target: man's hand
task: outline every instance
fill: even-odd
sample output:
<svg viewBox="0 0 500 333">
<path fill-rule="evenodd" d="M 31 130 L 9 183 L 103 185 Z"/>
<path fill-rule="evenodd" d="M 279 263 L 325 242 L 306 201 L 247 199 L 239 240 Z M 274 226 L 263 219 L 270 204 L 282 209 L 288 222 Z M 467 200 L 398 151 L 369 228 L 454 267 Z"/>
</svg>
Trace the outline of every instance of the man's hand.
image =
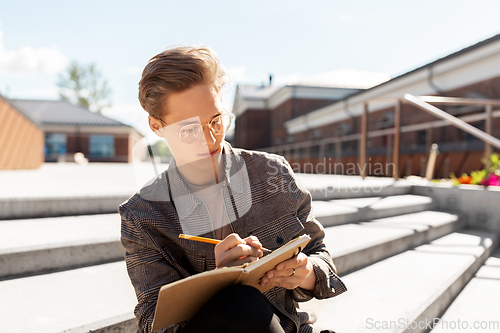
<svg viewBox="0 0 500 333">
<path fill-rule="evenodd" d="M 312 264 L 308 259 L 307 255 L 301 252 L 297 256 L 282 262 L 275 267 L 275 269 L 268 271 L 265 276 L 261 278 L 260 285 L 263 286 L 269 285 L 281 287 L 288 289 L 294 289 L 298 287 L 308 290 L 314 289 L 316 277 Z"/>
<path fill-rule="evenodd" d="M 221 242 L 215 246 L 215 252 L 216 266 L 217 268 L 224 267 L 237 266 L 255 261 L 260 257 L 262 257 L 263 253 L 261 249 L 262 245 L 255 236 L 250 236 L 244 239 L 241 239 L 238 234 L 234 233 L 229 235 Z"/>
</svg>

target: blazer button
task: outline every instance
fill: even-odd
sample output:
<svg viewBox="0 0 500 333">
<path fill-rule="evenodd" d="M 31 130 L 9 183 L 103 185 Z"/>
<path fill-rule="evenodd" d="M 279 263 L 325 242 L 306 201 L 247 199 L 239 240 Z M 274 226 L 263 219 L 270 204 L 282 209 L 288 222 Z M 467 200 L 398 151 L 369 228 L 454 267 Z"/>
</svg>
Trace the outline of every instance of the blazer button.
<svg viewBox="0 0 500 333">
<path fill-rule="evenodd" d="M 276 242 L 276 243 L 281 245 L 284 241 L 282 237 L 277 237 Z"/>
</svg>

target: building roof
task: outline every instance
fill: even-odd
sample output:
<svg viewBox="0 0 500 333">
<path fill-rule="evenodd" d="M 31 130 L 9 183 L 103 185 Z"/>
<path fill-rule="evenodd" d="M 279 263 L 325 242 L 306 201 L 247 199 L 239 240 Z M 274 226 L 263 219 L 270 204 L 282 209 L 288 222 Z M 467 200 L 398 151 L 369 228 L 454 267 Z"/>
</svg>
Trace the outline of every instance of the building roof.
<svg viewBox="0 0 500 333">
<path fill-rule="evenodd" d="M 371 88 L 359 91 L 329 105 L 312 111 L 304 115 L 285 121 L 288 134 L 292 134 L 333 123 L 361 114 L 363 110 L 363 102 L 379 98 L 393 98 L 400 97 L 405 93 L 410 93 L 416 95 L 428 95 L 441 94 L 440 90 L 447 91 L 496 77 L 500 74 L 500 67 L 496 66 L 500 60 L 500 33 L 494 36 L 400 75 Z M 384 103 L 369 108 L 369 113 L 388 106 Z"/>
<path fill-rule="evenodd" d="M 273 94 L 281 87 L 273 85 L 262 86 L 254 85 L 237 85 L 238 93 L 240 98 L 247 100 L 256 100 L 267 99 Z"/>
<path fill-rule="evenodd" d="M 355 89 L 367 89 L 387 81 L 391 78 L 389 74 L 346 68 L 344 69 L 336 70 L 312 75 L 302 78 L 290 83 L 289 85 L 299 86 L 320 87 L 336 88 Z"/>
<path fill-rule="evenodd" d="M 120 122 L 104 116 L 96 112 L 92 112 L 84 107 L 76 106 L 65 101 L 35 100 L 9 99 L 10 104 L 30 118 L 43 125 L 70 125 L 93 126 L 116 126 L 131 127 Z"/>
</svg>

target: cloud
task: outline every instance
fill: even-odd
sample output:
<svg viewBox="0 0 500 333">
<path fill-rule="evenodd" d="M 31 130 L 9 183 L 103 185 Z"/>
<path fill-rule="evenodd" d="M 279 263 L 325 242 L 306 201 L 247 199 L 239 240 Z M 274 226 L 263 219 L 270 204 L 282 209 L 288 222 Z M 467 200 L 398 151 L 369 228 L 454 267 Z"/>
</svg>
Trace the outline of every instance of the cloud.
<svg viewBox="0 0 500 333">
<path fill-rule="evenodd" d="M 344 14 L 340 16 L 339 19 L 340 22 L 344 23 L 348 22 L 352 20 L 352 16 L 347 14 Z"/>
<path fill-rule="evenodd" d="M 158 138 L 150 128 L 148 124 L 148 113 L 142 109 L 142 108 L 138 101 L 137 103 L 115 103 L 110 107 L 105 108 L 101 111 L 103 115 L 116 120 L 133 127 L 139 131 L 142 134 L 149 137 L 154 141 Z"/>
<path fill-rule="evenodd" d="M 295 72 L 287 75 L 277 76 L 273 76 L 273 84 L 281 85 L 292 84 L 301 79 L 302 77 L 303 76 L 299 73 Z"/>
<path fill-rule="evenodd" d="M 126 74 L 134 74 L 132 75 L 138 74 L 142 74 L 143 68 L 144 67 L 138 66 L 130 66 L 126 68 L 124 70 Z"/>
<path fill-rule="evenodd" d="M 233 85 L 244 81 L 247 80 L 246 72 L 248 67 L 244 66 L 233 66 L 226 69 Z"/>
<path fill-rule="evenodd" d="M 51 74 L 59 72 L 67 67 L 69 63 L 68 58 L 55 46 L 34 48 L 30 46 L 25 46 L 17 50 L 7 50 L 3 44 L 3 34 L 0 29 L 0 74 L 28 75 L 44 73 L 45 74 Z"/>
</svg>

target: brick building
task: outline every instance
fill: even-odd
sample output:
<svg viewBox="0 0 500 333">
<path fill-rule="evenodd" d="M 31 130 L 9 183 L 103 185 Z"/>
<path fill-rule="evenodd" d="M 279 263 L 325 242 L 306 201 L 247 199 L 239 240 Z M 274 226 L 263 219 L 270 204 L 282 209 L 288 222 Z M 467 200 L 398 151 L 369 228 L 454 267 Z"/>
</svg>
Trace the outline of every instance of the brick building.
<svg viewBox="0 0 500 333">
<path fill-rule="evenodd" d="M 132 149 L 135 143 L 143 138 L 142 134 L 132 127 L 111 119 L 82 107 L 76 106 L 64 101 L 31 100 L 9 99 L 5 104 L 18 113 L 33 121 L 38 129 L 43 134 L 41 142 L 37 141 L 38 149 L 45 162 L 64 161 L 72 161 L 75 152 L 82 152 L 90 162 L 132 162 Z M 18 130 L 11 133 L 13 137 L 21 137 L 25 135 Z"/>
<path fill-rule="evenodd" d="M 43 155 L 44 133 L 40 128 L 40 124 L 30 116 L 17 109 L 4 98 L 0 94 L 0 169 L 32 169 L 40 167 L 43 162 Z"/>
<path fill-rule="evenodd" d="M 295 86 L 275 87 L 238 87 L 233 111 L 237 117 L 235 130 L 236 146 L 251 149 L 260 149 L 282 154 L 302 172 L 314 172 L 349 173 L 345 166 L 358 163 L 362 112 L 364 103 L 378 99 L 399 98 L 407 93 L 418 96 L 429 95 L 483 99 L 500 99 L 500 34 L 367 89 L 351 89 Z M 481 158 L 484 154 L 484 143 L 467 133 L 409 104 L 403 104 L 401 114 L 400 157 L 398 175 L 403 176 L 413 174 L 422 175 L 431 144 L 438 143 L 439 152 L 434 177 L 447 177 L 451 171 L 457 175 L 482 168 Z M 377 170 L 374 165 L 388 165 L 392 160 L 394 108 L 390 103 L 372 103 L 369 108 L 368 123 L 368 174 L 391 176 L 392 169 Z M 485 130 L 485 108 L 476 106 L 437 106 L 480 129 Z M 500 137 L 500 110 L 493 110 L 493 136 Z M 251 133 L 250 128 L 258 128 L 256 138 Z M 262 95 L 255 96 L 252 91 L 259 91 Z M 324 171 L 316 169 L 320 163 Z"/>
</svg>

